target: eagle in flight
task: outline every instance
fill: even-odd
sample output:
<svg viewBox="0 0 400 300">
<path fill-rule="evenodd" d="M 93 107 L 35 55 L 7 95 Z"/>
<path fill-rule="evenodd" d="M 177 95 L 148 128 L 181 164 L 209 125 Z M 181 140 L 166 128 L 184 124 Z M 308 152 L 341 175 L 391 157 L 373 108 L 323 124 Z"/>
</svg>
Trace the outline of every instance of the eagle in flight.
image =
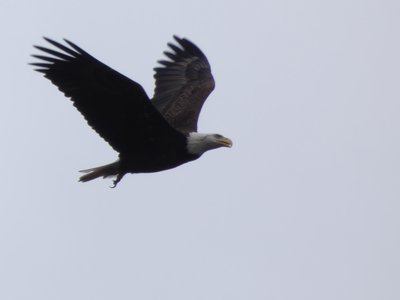
<svg viewBox="0 0 400 300">
<path fill-rule="evenodd" d="M 91 127 L 119 153 L 119 159 L 111 164 L 80 171 L 87 174 L 80 177 L 80 181 L 85 182 L 101 177 L 116 177 L 113 187 L 115 187 L 126 173 L 147 173 L 167 170 L 196 159 L 209 150 L 221 147 L 231 147 L 233 141 L 219 134 L 197 133 L 197 126 L 199 115 L 204 102 L 215 86 L 209 63 L 206 57 L 198 47 L 187 39 L 174 36 L 176 43 L 168 43 L 170 50 L 164 53 L 168 59 L 159 61 L 160 66 L 155 69 L 155 92 L 153 98 L 149 98 L 141 85 L 119 73 L 101 62 L 75 44 L 67 40 L 63 44 L 44 37 L 56 50 L 40 46 L 33 46 L 44 53 L 32 56 L 40 61 L 31 64 L 57 87 L 64 95 L 72 100 L 73 104 L 81 113 Z"/>
</svg>

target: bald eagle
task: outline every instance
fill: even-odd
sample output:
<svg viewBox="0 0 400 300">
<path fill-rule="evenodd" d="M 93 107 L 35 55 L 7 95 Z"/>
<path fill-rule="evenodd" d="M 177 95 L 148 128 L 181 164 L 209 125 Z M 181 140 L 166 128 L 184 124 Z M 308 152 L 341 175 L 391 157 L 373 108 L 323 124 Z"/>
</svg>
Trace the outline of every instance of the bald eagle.
<svg viewBox="0 0 400 300">
<path fill-rule="evenodd" d="M 170 50 L 164 53 L 168 59 L 159 61 L 160 66 L 155 68 L 155 92 L 151 101 L 141 85 L 110 68 L 70 41 L 64 39 L 65 45 L 47 38 L 43 38 L 57 49 L 55 50 L 40 46 L 33 46 L 47 55 L 31 55 L 40 61 L 34 62 L 35 70 L 45 75 L 65 96 L 70 98 L 75 106 L 82 114 L 90 126 L 119 153 L 119 159 L 111 164 L 80 171 L 86 174 L 79 178 L 82 183 L 101 177 L 116 177 L 112 187 L 116 187 L 126 173 L 147 173 L 167 170 L 197 159 L 205 152 L 215 148 L 232 146 L 231 140 L 218 134 L 197 133 L 197 123 L 201 109 L 206 99 L 214 88 L 215 84 L 207 58 L 199 48 L 187 39 L 174 36 L 176 43 L 168 43 Z"/>
</svg>

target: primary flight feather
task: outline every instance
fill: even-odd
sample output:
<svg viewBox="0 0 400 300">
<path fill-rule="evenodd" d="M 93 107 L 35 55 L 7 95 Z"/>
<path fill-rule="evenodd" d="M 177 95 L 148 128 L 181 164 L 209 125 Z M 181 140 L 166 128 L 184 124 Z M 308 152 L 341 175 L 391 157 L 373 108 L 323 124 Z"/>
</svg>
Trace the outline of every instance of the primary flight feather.
<svg viewBox="0 0 400 300">
<path fill-rule="evenodd" d="M 58 50 L 54 50 L 39 46 L 34 47 L 47 55 L 32 55 L 40 61 L 31 64 L 37 67 L 36 71 L 41 72 L 67 96 L 71 99 L 74 105 L 82 114 L 92 128 L 110 144 L 113 149 L 119 152 L 119 159 L 114 163 L 86 170 L 80 181 L 85 182 L 100 177 L 116 176 L 114 188 L 126 173 L 144 173 L 161 171 L 175 167 L 198 158 L 206 151 L 221 147 L 232 147 L 232 141 L 218 134 L 203 134 L 197 132 L 197 122 L 203 104 L 215 85 L 208 60 L 200 49 L 188 40 L 173 36 L 177 44 L 167 44 L 173 52 L 163 52 L 170 59 L 159 61 L 161 67 L 155 68 L 155 93 L 151 101 L 141 85 L 110 68 L 70 41 L 65 40 L 65 45 L 47 38 L 44 39 Z"/>
</svg>

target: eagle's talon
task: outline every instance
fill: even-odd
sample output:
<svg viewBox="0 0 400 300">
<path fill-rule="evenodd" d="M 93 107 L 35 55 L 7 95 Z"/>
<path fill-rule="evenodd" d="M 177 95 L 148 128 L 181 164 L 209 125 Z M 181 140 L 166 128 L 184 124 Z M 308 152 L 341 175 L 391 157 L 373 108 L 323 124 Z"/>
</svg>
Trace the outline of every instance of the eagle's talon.
<svg viewBox="0 0 400 300">
<path fill-rule="evenodd" d="M 120 181 L 121 181 L 125 174 L 126 173 L 120 173 L 116 176 L 118 177 L 114 180 L 113 181 L 113 186 L 109 187 L 111 188 L 115 188 Z"/>
</svg>

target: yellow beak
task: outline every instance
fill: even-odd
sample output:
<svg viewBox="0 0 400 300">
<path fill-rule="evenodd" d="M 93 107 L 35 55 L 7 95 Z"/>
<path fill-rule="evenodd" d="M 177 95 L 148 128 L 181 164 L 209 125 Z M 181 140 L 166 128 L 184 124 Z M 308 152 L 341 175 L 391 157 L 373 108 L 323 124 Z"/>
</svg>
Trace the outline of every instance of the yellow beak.
<svg viewBox="0 0 400 300">
<path fill-rule="evenodd" d="M 219 141 L 222 146 L 231 148 L 233 144 L 231 140 L 227 138 L 223 137 L 225 138 L 220 139 Z"/>
</svg>

